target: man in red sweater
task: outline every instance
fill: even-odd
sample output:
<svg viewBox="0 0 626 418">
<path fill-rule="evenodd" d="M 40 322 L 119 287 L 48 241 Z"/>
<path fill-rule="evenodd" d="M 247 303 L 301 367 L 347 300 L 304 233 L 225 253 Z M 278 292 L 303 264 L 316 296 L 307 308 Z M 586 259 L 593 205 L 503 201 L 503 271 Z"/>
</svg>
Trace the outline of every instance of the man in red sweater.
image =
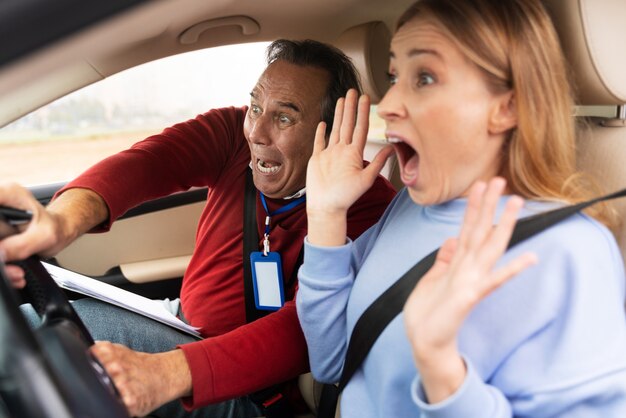
<svg viewBox="0 0 626 418">
<path fill-rule="evenodd" d="M 111 375 L 131 415 L 172 416 L 251 417 L 270 413 L 248 395 L 273 386 L 274 399 L 286 399 L 297 412 L 298 396 L 294 383 L 297 376 L 308 371 L 307 347 L 299 325 L 293 300 L 297 287 L 296 274 L 306 230 L 305 189 L 306 166 L 312 151 L 314 134 L 320 120 L 332 127 L 335 102 L 351 88 L 359 88 L 358 76 L 350 60 L 338 50 L 318 42 L 278 40 L 268 47 L 268 66 L 252 90 L 250 106 L 215 109 L 172 127 L 96 164 L 57 193 L 54 200 L 44 210 L 25 190 L 15 186 L 0 186 L 0 204 L 9 204 L 33 211 L 34 219 L 22 234 L 0 242 L 8 260 L 24 258 L 34 253 L 52 257 L 85 232 L 106 231 L 115 219 L 141 202 L 194 187 L 209 187 L 207 202 L 199 222 L 194 253 L 184 277 L 177 313 L 193 326 L 199 327 L 204 338 L 199 341 L 153 321 L 92 299 L 81 299 L 73 305 L 96 339 L 118 342 L 98 342 L 92 349 Z M 279 254 L 284 300 L 264 311 L 246 312 L 243 268 L 252 265 L 242 246 L 246 177 L 251 173 L 254 186 L 259 257 L 267 256 L 263 252 L 266 240 L 270 254 Z M 372 188 L 350 210 L 347 227 L 348 236 L 354 239 L 376 222 L 396 192 L 380 175 Z M 19 268 L 10 270 L 14 282 L 21 284 Z M 266 228 L 266 215 L 272 219 Z"/>
</svg>

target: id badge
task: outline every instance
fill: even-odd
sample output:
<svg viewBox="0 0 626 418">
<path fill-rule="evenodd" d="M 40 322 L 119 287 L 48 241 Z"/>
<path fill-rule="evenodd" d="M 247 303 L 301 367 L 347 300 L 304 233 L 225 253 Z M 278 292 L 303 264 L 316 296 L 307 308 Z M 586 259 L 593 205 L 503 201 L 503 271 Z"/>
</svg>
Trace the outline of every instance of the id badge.
<svg viewBox="0 0 626 418">
<path fill-rule="evenodd" d="M 266 257 L 262 252 L 252 252 L 250 255 L 251 268 L 253 285 L 256 308 L 260 310 L 277 310 L 283 306 L 284 302 L 283 280 L 282 273 L 282 266 L 280 254 L 276 252 L 268 252 Z"/>
</svg>

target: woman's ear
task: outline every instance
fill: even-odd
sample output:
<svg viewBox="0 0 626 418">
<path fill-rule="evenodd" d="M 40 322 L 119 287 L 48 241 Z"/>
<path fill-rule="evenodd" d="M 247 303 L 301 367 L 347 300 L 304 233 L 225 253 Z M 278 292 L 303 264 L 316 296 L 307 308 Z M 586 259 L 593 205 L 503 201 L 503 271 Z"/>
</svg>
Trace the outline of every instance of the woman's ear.
<svg viewBox="0 0 626 418">
<path fill-rule="evenodd" d="M 494 108 L 490 116 L 489 123 L 489 133 L 496 135 L 508 131 L 517 126 L 517 113 L 513 91 L 510 91 L 497 97 L 496 101 L 494 103 Z"/>
</svg>

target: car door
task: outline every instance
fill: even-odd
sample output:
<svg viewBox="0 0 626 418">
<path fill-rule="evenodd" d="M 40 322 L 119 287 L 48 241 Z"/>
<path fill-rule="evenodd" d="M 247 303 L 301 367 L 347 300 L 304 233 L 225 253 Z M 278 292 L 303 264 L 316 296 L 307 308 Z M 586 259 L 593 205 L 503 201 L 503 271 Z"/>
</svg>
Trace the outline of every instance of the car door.
<svg viewBox="0 0 626 418">
<path fill-rule="evenodd" d="M 193 251 L 195 232 L 198 219 L 206 198 L 207 189 L 195 189 L 147 202 L 129 211 L 114 223 L 110 231 L 103 233 L 93 233 L 82 236 L 56 256 L 54 261 L 62 267 L 103 281 L 152 298 L 177 297 L 180 289 L 180 282 Z M 42 204 L 46 204 L 62 184 L 49 185 L 30 187 L 31 191 Z"/>
</svg>

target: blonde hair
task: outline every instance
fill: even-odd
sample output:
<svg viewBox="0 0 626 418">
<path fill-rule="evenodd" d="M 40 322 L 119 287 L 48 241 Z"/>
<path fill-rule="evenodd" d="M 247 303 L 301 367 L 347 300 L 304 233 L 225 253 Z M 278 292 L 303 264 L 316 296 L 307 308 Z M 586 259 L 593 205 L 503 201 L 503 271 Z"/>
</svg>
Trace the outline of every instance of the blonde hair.
<svg viewBox="0 0 626 418">
<path fill-rule="evenodd" d="M 439 26 L 469 60 L 482 70 L 490 87 L 495 92 L 512 91 L 518 120 L 516 128 L 512 129 L 503 151 L 503 162 L 500 174 L 505 178 L 512 192 L 530 199 L 565 201 L 571 203 L 585 200 L 598 193 L 598 187 L 590 187 L 591 181 L 585 174 L 576 171 L 574 100 L 567 67 L 556 31 L 547 12 L 539 0 L 420 0 L 407 9 L 398 21 L 396 30 L 415 18 L 425 19 Z M 606 223 L 610 218 L 606 205 L 594 207 L 589 213 Z"/>
</svg>

